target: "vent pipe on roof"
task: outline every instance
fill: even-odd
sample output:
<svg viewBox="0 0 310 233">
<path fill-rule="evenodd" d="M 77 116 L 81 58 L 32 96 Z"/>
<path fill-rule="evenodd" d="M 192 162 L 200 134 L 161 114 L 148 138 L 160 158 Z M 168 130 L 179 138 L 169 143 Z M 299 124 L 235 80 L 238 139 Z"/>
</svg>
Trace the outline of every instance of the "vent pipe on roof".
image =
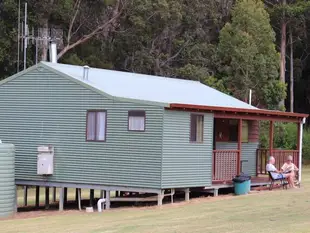
<svg viewBox="0 0 310 233">
<path fill-rule="evenodd" d="M 83 67 L 83 80 L 88 80 L 88 76 L 89 70 L 90 67 L 86 65 Z"/>
<path fill-rule="evenodd" d="M 249 103 L 251 106 L 252 98 L 252 90 L 250 88 L 249 93 Z"/>
<path fill-rule="evenodd" d="M 56 42 L 53 41 L 51 42 L 50 43 L 49 53 L 50 57 L 50 62 L 55 63 L 57 63 L 57 46 Z"/>
</svg>

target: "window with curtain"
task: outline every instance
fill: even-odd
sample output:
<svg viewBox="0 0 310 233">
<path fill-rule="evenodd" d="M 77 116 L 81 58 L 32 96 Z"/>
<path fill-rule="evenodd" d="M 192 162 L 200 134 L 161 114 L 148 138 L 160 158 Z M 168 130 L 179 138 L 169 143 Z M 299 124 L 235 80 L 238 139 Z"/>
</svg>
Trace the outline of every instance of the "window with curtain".
<svg viewBox="0 0 310 233">
<path fill-rule="evenodd" d="M 232 142 L 238 142 L 238 121 L 236 120 L 230 120 L 229 123 L 229 141 Z M 241 142 L 245 142 L 244 143 L 248 142 L 248 121 L 244 121 L 243 119 L 242 124 L 242 137 Z"/>
<path fill-rule="evenodd" d="M 229 141 L 232 142 L 238 142 L 238 121 L 236 120 L 229 120 Z"/>
<path fill-rule="evenodd" d="M 105 141 L 106 137 L 106 115 L 107 117 L 106 111 L 89 111 L 88 110 L 87 115 L 86 138 L 87 141 Z"/>
<path fill-rule="evenodd" d="M 131 131 L 145 131 L 145 122 L 146 116 L 145 111 L 128 111 L 128 130 Z"/>
<path fill-rule="evenodd" d="M 204 121 L 204 117 L 203 115 L 193 114 L 191 116 L 190 136 L 190 141 L 193 142 L 199 142 L 199 143 L 203 142 L 203 135 Z"/>
<path fill-rule="evenodd" d="M 242 142 L 246 143 L 247 141 L 248 143 L 248 136 L 249 132 L 248 127 L 248 121 L 242 121 Z"/>
</svg>

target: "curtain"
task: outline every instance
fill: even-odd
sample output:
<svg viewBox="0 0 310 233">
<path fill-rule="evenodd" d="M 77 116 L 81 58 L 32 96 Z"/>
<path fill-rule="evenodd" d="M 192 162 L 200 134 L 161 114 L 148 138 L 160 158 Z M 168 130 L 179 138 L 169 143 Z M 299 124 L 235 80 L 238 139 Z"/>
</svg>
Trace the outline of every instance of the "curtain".
<svg viewBox="0 0 310 233">
<path fill-rule="evenodd" d="M 196 140 L 198 142 L 203 142 L 203 116 L 197 116 L 197 129 L 196 133 L 197 131 Z"/>
<path fill-rule="evenodd" d="M 242 142 L 248 142 L 248 137 L 249 133 L 248 126 L 248 121 L 242 121 Z"/>
<path fill-rule="evenodd" d="M 190 141 L 193 142 L 203 142 L 203 134 L 204 120 L 204 116 L 202 115 L 191 115 L 190 133 Z"/>
<path fill-rule="evenodd" d="M 192 142 L 196 142 L 197 140 L 197 116 L 195 115 L 191 115 L 191 119 L 190 122 L 191 120 L 190 127 L 191 127 L 190 130 L 190 141 Z"/>
<path fill-rule="evenodd" d="M 100 140 L 101 141 L 105 140 L 106 123 L 106 112 L 97 112 L 96 123 L 96 140 Z"/>
<path fill-rule="evenodd" d="M 87 140 L 95 140 L 95 129 L 96 123 L 95 121 L 96 117 L 96 113 L 94 112 L 88 112 L 87 115 Z"/>
<path fill-rule="evenodd" d="M 128 129 L 130 130 L 137 131 L 144 131 L 145 127 L 145 117 L 143 116 L 129 116 L 129 125 Z"/>
</svg>

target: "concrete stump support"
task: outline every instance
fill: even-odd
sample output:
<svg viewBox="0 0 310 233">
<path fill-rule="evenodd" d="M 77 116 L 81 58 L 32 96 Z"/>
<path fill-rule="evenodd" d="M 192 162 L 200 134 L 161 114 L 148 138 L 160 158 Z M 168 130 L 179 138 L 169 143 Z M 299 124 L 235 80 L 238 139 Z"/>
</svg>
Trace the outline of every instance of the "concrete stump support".
<svg viewBox="0 0 310 233">
<path fill-rule="evenodd" d="M 187 188 L 185 190 L 185 201 L 187 201 L 187 203 L 190 199 L 190 190 L 191 189 Z"/>
<path fill-rule="evenodd" d="M 64 189 L 62 186 L 59 190 L 59 211 L 63 211 L 64 209 Z"/>
<path fill-rule="evenodd" d="M 110 192 L 108 189 L 106 192 L 106 208 L 107 210 L 110 209 Z"/>
<path fill-rule="evenodd" d="M 218 196 L 218 189 L 214 189 L 214 196 Z"/>
<path fill-rule="evenodd" d="M 158 206 L 162 206 L 163 202 L 164 194 L 164 190 L 161 190 L 159 194 L 158 193 L 158 198 L 157 202 Z"/>
</svg>

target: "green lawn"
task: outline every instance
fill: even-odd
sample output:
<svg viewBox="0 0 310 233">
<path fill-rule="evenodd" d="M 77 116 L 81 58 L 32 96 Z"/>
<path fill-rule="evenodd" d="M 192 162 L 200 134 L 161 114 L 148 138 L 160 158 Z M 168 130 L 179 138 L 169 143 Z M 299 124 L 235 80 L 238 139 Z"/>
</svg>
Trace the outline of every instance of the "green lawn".
<svg viewBox="0 0 310 233">
<path fill-rule="evenodd" d="M 295 190 L 289 190 L 265 191 L 244 196 L 194 199 L 188 204 L 183 204 L 165 205 L 161 208 L 154 207 L 142 208 L 116 209 L 102 213 L 94 213 L 90 214 L 74 212 L 59 214 L 52 213 L 48 215 L 45 212 L 44 216 L 32 218 L 7 220 L 0 221 L 0 232 L 30 232 L 32 233 L 47 232 L 45 233 L 68 232 L 76 233 L 81 232 L 105 232 L 114 233 L 118 232 L 127 233 L 150 233 L 201 232 L 231 233 L 238 232 L 256 233 L 260 232 L 303 233 L 310 232 L 310 168 L 304 169 L 302 188 Z"/>
</svg>

